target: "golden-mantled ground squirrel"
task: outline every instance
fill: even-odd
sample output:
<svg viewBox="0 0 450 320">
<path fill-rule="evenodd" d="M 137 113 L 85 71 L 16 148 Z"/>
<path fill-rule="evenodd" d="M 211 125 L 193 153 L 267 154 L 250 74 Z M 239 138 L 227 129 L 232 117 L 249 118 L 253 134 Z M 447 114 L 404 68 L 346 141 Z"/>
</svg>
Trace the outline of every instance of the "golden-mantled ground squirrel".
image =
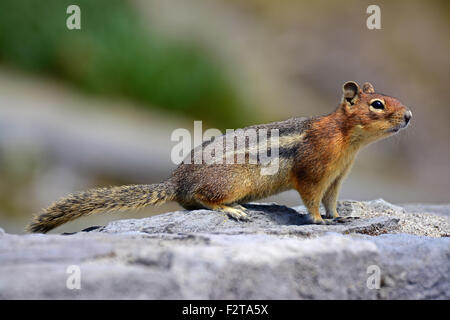
<svg viewBox="0 0 450 320">
<path fill-rule="evenodd" d="M 162 183 L 149 185 L 136 185 L 94 189 L 70 195 L 52 204 L 40 214 L 36 216 L 27 229 L 32 232 L 46 232 L 73 219 L 89 214 L 108 211 L 140 208 L 150 205 L 162 204 L 167 201 L 176 201 L 186 209 L 205 208 L 223 212 L 233 218 L 240 220 L 247 220 L 246 210 L 241 204 L 263 198 L 292 188 L 298 191 L 312 218 L 313 223 L 322 224 L 340 218 L 336 206 L 339 188 L 345 175 L 349 172 L 358 150 L 365 145 L 393 134 L 407 126 L 412 116 L 411 111 L 395 98 L 374 92 L 373 86 L 369 83 L 365 83 L 361 90 L 357 83 L 350 81 L 343 84 L 343 97 L 335 111 L 325 116 L 309 118 L 293 118 L 285 121 L 249 127 L 245 129 L 265 130 L 278 129 L 279 137 L 279 168 L 274 175 L 261 175 L 261 163 L 228 164 L 224 163 L 206 164 L 182 163 L 176 168 L 169 179 Z M 333 220 L 323 220 L 319 212 L 319 208 L 321 201 L 326 211 L 326 217 Z"/>
</svg>

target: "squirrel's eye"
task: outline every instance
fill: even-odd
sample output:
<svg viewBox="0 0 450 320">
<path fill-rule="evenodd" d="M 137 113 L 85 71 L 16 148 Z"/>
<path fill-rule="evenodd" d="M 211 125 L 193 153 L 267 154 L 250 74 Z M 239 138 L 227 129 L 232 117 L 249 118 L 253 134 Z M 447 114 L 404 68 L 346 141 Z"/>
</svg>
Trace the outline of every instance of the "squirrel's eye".
<svg viewBox="0 0 450 320">
<path fill-rule="evenodd" d="M 373 108 L 382 110 L 383 108 L 384 110 L 384 105 L 380 100 L 376 100 L 372 102 L 371 105 Z"/>
</svg>

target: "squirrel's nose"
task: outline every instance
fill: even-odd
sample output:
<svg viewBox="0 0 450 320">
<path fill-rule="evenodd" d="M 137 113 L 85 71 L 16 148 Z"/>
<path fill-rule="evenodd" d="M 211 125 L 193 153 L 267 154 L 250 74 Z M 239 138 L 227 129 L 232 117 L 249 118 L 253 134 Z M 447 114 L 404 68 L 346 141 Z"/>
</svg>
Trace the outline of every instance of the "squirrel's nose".
<svg viewBox="0 0 450 320">
<path fill-rule="evenodd" d="M 404 118 L 407 125 L 412 117 L 412 113 L 409 109 L 405 114 L 404 117 Z"/>
</svg>

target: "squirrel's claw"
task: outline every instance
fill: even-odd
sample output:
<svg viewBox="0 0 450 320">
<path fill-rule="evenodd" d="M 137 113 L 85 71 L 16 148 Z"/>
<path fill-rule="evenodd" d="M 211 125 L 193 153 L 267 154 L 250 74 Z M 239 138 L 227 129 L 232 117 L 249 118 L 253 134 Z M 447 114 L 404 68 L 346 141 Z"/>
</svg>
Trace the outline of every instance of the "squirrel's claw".
<svg viewBox="0 0 450 320">
<path fill-rule="evenodd" d="M 229 217 L 238 221 L 251 221 L 251 219 L 247 214 L 245 208 L 241 206 L 237 206 L 233 207 L 225 207 L 220 210 L 224 212 L 229 216 Z"/>
<path fill-rule="evenodd" d="M 359 217 L 349 216 L 350 217 L 345 217 L 337 216 L 339 217 L 332 218 L 328 218 L 317 220 L 312 219 L 312 224 L 323 225 L 333 225 L 345 223 L 348 223 L 357 219 L 359 219 Z"/>
<path fill-rule="evenodd" d="M 251 219 L 248 215 L 243 212 L 233 212 L 229 211 L 227 212 L 226 212 L 229 217 L 238 221 L 250 221 Z"/>
<path fill-rule="evenodd" d="M 340 216 L 333 218 L 333 222 L 334 221 L 338 223 L 345 223 L 350 222 L 354 220 L 359 219 L 359 217 L 351 216 L 345 217 Z"/>
<path fill-rule="evenodd" d="M 329 225 L 336 224 L 336 222 L 331 221 L 333 220 L 319 219 L 315 219 L 313 218 L 311 222 L 312 224 L 321 225 Z"/>
</svg>

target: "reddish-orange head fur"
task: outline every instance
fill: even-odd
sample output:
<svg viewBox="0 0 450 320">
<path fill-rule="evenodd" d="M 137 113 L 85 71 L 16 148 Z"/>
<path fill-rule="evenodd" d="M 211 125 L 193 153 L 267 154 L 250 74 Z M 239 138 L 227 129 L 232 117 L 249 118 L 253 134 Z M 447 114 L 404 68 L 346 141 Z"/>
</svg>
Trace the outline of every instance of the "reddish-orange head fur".
<svg viewBox="0 0 450 320">
<path fill-rule="evenodd" d="M 336 112 L 344 125 L 347 129 L 352 141 L 364 144 L 386 137 L 397 132 L 401 129 L 407 126 L 412 116 L 411 111 L 398 100 L 395 98 L 378 93 L 376 93 L 372 85 L 368 82 L 364 83 L 362 91 L 356 82 L 350 81 L 343 84 L 343 96 L 340 104 Z"/>
</svg>

